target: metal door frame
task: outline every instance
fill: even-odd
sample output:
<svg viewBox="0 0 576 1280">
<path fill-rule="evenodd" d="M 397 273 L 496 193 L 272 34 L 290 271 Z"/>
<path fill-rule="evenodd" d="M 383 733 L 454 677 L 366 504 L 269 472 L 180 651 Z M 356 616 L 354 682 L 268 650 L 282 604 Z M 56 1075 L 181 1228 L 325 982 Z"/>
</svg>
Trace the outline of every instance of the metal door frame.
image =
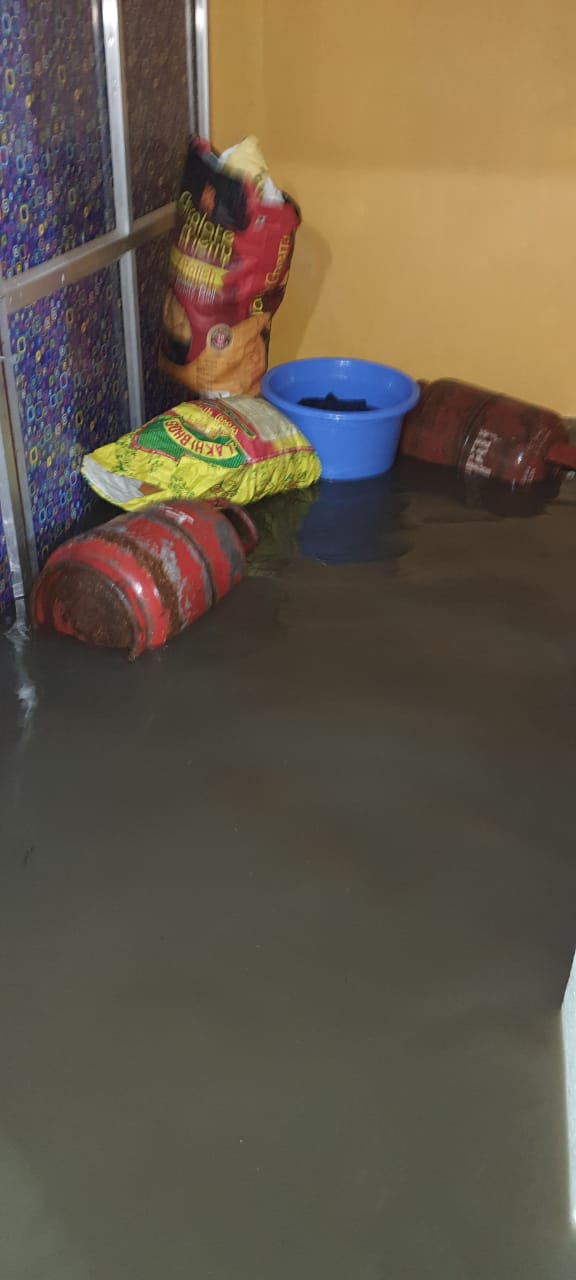
<svg viewBox="0 0 576 1280">
<path fill-rule="evenodd" d="M 27 477 L 14 365 L 10 342 L 9 319 L 15 311 L 119 261 L 130 418 L 134 429 L 144 421 L 144 399 L 136 259 L 136 249 L 170 230 L 174 223 L 175 203 L 166 205 L 134 220 L 132 203 L 126 73 L 122 8 L 124 0 L 95 0 L 99 7 L 103 26 L 114 192 L 115 230 L 55 257 L 12 278 L 0 280 L 0 508 L 15 601 L 24 598 L 39 568 Z M 185 0 L 188 93 L 190 131 L 210 137 L 208 39 L 208 0 Z"/>
</svg>

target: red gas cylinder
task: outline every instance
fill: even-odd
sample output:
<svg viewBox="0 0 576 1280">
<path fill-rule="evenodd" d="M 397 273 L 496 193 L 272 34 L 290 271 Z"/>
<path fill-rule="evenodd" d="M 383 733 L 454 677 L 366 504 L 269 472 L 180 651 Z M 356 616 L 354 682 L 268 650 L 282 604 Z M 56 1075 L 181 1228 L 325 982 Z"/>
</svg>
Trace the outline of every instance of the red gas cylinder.
<svg viewBox="0 0 576 1280">
<path fill-rule="evenodd" d="M 405 418 L 400 444 L 400 452 L 423 460 L 457 468 L 464 473 L 497 479 L 508 484 L 525 485 L 544 480 L 552 468 L 564 467 L 576 469 L 576 446 L 570 445 L 567 431 L 560 417 L 551 411 L 454 380 L 444 379 L 421 384 L 422 391 L 419 403 Z"/>
<path fill-rule="evenodd" d="M 258 540 L 253 523 L 241 508 L 228 504 L 210 504 L 203 502 L 173 501 L 153 505 L 140 512 L 125 514 L 88 533 L 70 540 L 51 555 L 35 586 L 32 599 L 32 617 L 36 627 L 46 627 L 94 645 L 128 650 L 132 659 L 147 649 L 161 646 L 221 599 L 244 575 L 247 556 Z"/>
</svg>

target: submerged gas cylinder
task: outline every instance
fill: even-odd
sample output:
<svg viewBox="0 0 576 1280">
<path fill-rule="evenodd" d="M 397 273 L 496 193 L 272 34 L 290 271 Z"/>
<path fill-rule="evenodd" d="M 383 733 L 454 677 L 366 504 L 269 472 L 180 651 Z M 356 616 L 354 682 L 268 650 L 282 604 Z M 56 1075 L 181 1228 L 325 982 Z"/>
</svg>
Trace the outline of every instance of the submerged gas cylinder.
<svg viewBox="0 0 576 1280">
<path fill-rule="evenodd" d="M 400 441 L 400 451 L 421 460 L 452 467 L 467 474 L 496 479 L 512 485 L 525 485 L 544 480 L 553 469 L 561 467 L 576 469 L 576 446 L 570 445 L 567 430 L 561 418 L 554 412 L 454 380 L 444 379 L 422 384 L 419 404 L 406 415 Z"/>
<path fill-rule="evenodd" d="M 150 506 L 142 511 L 121 515 L 108 523 L 68 541 L 51 555 L 35 586 L 32 599 L 32 617 L 36 627 L 46 627 L 94 645 L 127 650 L 133 659 L 147 649 L 161 646 L 220 600 L 244 575 L 247 555 L 256 544 L 256 529 L 245 512 L 235 505 L 185 501 L 171 501 Z"/>
</svg>

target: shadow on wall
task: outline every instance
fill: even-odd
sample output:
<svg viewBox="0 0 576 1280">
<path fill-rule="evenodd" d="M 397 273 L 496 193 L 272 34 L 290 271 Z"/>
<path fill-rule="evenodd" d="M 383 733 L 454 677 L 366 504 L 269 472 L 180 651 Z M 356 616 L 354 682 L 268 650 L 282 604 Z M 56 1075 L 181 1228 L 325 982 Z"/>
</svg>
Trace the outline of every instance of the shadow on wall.
<svg viewBox="0 0 576 1280">
<path fill-rule="evenodd" d="M 332 255 L 327 242 L 322 234 L 304 221 L 297 233 L 295 251 L 285 298 L 282 306 L 272 324 L 270 364 L 278 364 L 298 356 L 311 319 L 320 304 L 324 285 L 332 259 Z"/>
</svg>

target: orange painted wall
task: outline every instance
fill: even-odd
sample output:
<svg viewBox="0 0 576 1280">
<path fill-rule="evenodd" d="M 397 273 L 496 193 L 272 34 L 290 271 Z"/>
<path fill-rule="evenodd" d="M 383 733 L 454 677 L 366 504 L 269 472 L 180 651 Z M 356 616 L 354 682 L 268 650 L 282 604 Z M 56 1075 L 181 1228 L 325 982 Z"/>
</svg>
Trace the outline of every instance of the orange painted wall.
<svg viewBox="0 0 576 1280">
<path fill-rule="evenodd" d="M 223 148 L 250 131 L 259 135 L 275 180 L 298 198 L 304 215 L 287 297 L 273 329 L 272 360 L 319 354 L 351 354 L 398 364 L 419 377 L 454 375 L 543 402 L 567 414 L 576 414 L 576 4 L 565 0 L 433 0 L 210 0 L 210 56 L 213 142 Z"/>
</svg>

